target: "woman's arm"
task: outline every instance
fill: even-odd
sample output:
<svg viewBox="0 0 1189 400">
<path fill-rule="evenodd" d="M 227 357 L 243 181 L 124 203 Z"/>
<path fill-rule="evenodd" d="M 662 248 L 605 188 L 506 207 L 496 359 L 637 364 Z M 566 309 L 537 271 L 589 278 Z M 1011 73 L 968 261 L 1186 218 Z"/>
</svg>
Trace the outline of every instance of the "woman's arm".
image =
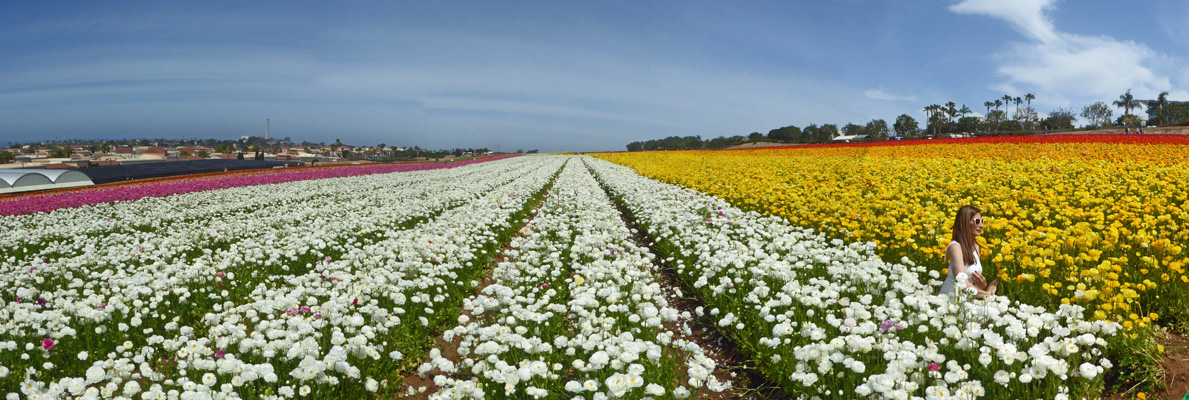
<svg viewBox="0 0 1189 400">
<path fill-rule="evenodd" d="M 965 263 L 960 244 L 948 246 L 946 255 L 949 262 L 949 267 L 955 277 L 959 274 L 966 272 Z M 976 289 L 975 298 L 983 298 L 994 293 L 997 287 L 989 285 L 985 287 L 980 287 L 976 285 L 968 278 L 965 282 L 961 283 L 958 287 L 969 288 Z"/>
</svg>

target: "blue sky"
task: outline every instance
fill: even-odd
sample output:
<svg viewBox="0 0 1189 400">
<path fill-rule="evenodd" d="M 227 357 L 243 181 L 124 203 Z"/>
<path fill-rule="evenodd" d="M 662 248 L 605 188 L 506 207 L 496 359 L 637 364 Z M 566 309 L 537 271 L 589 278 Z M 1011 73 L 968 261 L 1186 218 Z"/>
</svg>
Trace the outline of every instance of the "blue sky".
<svg viewBox="0 0 1189 400">
<path fill-rule="evenodd" d="M 863 123 L 877 118 L 891 122 L 903 112 L 923 120 L 923 106 L 952 101 L 982 112 L 984 101 L 1033 93 L 1040 113 L 1115 99 L 1127 89 L 1143 100 L 1169 90 L 1172 100 L 1189 100 L 1189 3 L 1180 0 L 1120 1 L 975 0 L 875 1 L 842 0 L 826 2 L 703 2 L 699 1 L 503 2 L 3 2 L 0 12 L 0 143 L 73 138 L 230 138 L 263 134 L 266 117 L 274 137 L 365 145 L 417 145 L 430 148 L 486 147 L 498 150 L 586 151 L 622 150 L 627 143 L 676 135 L 729 136 L 793 125 Z"/>
</svg>

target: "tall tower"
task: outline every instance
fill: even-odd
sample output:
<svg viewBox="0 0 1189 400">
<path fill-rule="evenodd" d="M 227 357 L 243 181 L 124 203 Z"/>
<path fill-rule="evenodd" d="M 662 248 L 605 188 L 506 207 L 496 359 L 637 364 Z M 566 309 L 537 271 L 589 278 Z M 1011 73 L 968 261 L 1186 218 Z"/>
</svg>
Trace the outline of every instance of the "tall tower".
<svg viewBox="0 0 1189 400">
<path fill-rule="evenodd" d="M 264 136 L 265 141 L 266 140 L 269 139 L 269 119 L 266 118 L 266 132 Z"/>
</svg>

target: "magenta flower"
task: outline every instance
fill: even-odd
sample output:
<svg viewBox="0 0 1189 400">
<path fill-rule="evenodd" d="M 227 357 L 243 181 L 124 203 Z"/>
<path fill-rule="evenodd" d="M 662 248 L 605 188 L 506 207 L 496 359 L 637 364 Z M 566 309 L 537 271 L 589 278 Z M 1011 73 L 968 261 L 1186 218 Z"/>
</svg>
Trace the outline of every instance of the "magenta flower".
<svg viewBox="0 0 1189 400">
<path fill-rule="evenodd" d="M 217 272 L 216 276 L 220 278 L 222 278 L 226 276 L 227 275 L 223 272 Z"/>
<path fill-rule="evenodd" d="M 303 306 L 300 308 L 300 312 L 304 314 L 309 313 L 313 312 L 312 311 L 309 306 Z"/>
<path fill-rule="evenodd" d="M 55 346 L 55 342 L 50 338 L 45 338 L 42 343 L 42 347 L 47 351 L 52 350 Z"/>
<path fill-rule="evenodd" d="M 936 363 L 930 363 L 928 367 L 929 370 L 932 371 L 939 371 L 940 369 L 940 365 Z"/>
<path fill-rule="evenodd" d="M 217 350 L 215 353 L 215 358 L 220 359 L 224 358 L 224 357 L 226 353 L 222 350 Z"/>
<path fill-rule="evenodd" d="M 137 185 L 120 185 L 112 187 L 103 186 L 62 193 L 47 193 L 18 197 L 5 201 L 0 201 L 0 216 L 17 215 L 51 211 L 61 208 L 68 208 L 120 201 L 128 201 L 148 197 L 161 197 L 178 194 L 229 188 L 296 181 L 400 172 L 449 168 L 502 159 L 510 157 L 495 157 L 479 160 L 471 160 L 447 164 L 392 164 L 305 169 L 282 171 L 269 171 L 249 174 L 228 176 L 206 176 L 154 182 Z"/>
</svg>

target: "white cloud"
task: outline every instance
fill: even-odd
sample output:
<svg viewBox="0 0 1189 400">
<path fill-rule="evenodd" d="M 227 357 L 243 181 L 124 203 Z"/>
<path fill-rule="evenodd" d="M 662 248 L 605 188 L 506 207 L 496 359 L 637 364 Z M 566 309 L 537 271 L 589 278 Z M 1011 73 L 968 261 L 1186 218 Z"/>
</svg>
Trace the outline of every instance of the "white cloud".
<svg viewBox="0 0 1189 400">
<path fill-rule="evenodd" d="M 918 99 L 914 96 L 902 96 L 889 93 L 881 89 L 868 89 L 864 94 L 869 98 L 878 100 L 901 101 L 916 102 Z"/>
<path fill-rule="evenodd" d="M 950 10 L 957 13 L 986 15 L 1003 19 L 1010 23 L 1020 32 L 1042 42 L 1056 40 L 1056 33 L 1052 23 L 1043 13 L 1054 7 L 1055 0 L 966 0 L 958 4 L 951 6 Z"/>
<path fill-rule="evenodd" d="M 1153 66 L 1162 64 L 1163 55 L 1158 54 L 1142 43 L 1131 41 L 1122 41 L 1106 36 L 1095 37 L 1058 32 L 1046 13 L 1054 7 L 1055 0 L 966 0 L 950 7 L 951 12 L 982 15 L 1003 19 L 1031 41 L 1015 44 L 1007 51 L 998 55 L 999 65 L 996 72 L 1006 77 L 1006 81 L 993 84 L 990 88 L 1016 96 L 1032 91 L 1038 95 L 1038 103 L 1053 106 L 1069 106 L 1077 102 L 1113 99 L 1130 89 L 1137 98 L 1153 97 L 1161 91 L 1169 90 L 1172 85 L 1167 75 Z"/>
</svg>

